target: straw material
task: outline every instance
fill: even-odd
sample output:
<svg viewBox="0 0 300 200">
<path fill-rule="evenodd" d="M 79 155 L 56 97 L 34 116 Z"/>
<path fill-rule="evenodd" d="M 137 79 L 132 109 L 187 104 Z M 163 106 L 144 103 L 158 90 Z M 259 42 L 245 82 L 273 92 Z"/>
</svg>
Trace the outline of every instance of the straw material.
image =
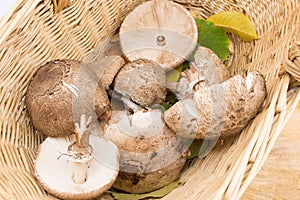
<svg viewBox="0 0 300 200">
<path fill-rule="evenodd" d="M 46 0 L 22 0 L 0 21 L 0 120 L 0 199 L 56 199 L 47 194 L 37 182 L 33 173 L 33 164 L 37 147 L 45 138 L 31 126 L 24 102 L 24 97 L 29 81 L 40 66 L 48 61 L 59 58 L 68 58 L 84 60 L 88 55 L 90 59 L 95 59 L 103 42 L 112 36 L 126 15 L 142 1 L 132 0 L 81 1 L 77 0 L 68 1 L 58 0 L 54 1 Z M 230 69 L 233 74 L 245 74 L 249 71 L 256 69 L 260 70 L 267 79 L 268 96 L 262 111 L 243 131 L 240 135 L 218 143 L 215 149 L 204 158 L 194 160 L 190 167 L 185 170 L 181 178 L 184 184 L 171 192 L 165 199 L 239 199 L 261 168 L 278 136 L 294 110 L 300 98 L 299 82 L 300 78 L 300 14 L 298 10 L 300 4 L 298 0 L 285 1 L 261 0 L 197 0 L 188 1 L 178 0 L 178 2 L 195 12 L 198 17 L 205 18 L 216 13 L 229 10 L 241 12 L 248 16 L 256 25 L 260 40 L 246 43 L 235 37 L 230 37 L 233 43 L 234 53 L 230 60 Z"/>
</svg>

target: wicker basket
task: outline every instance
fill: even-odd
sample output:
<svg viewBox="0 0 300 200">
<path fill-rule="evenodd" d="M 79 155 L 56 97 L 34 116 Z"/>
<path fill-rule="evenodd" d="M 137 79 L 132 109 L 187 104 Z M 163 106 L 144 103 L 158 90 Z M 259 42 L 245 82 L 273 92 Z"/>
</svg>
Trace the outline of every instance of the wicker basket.
<svg viewBox="0 0 300 200">
<path fill-rule="evenodd" d="M 88 1 L 74 0 L 70 1 L 64 0 L 22 0 L 0 21 L 0 138 L 0 199 L 56 199 L 44 191 L 33 176 L 33 164 L 37 147 L 45 138 L 33 128 L 28 117 L 24 101 L 24 95 L 29 81 L 40 65 L 57 58 L 69 58 L 82 60 L 103 40 L 112 36 L 128 12 L 143 1 L 136 0 L 100 0 Z M 267 79 L 268 96 L 262 111 L 243 131 L 240 135 L 220 143 L 204 158 L 195 160 L 192 164 L 182 175 L 181 180 L 185 183 L 168 194 L 164 199 L 240 199 L 250 183 L 261 168 L 272 148 L 277 137 L 288 120 L 300 99 L 299 83 L 300 79 L 300 14 L 299 10 L 300 0 L 263 0 L 191 0 L 191 7 L 198 17 L 205 18 L 216 13 L 228 10 L 242 12 L 249 17 L 255 23 L 261 39 L 254 42 L 243 42 L 233 36 L 234 54 L 230 67 L 232 74 L 242 74 L 255 69 L 260 70 Z M 183 5 L 189 7 L 190 1 L 178 0 Z"/>
</svg>

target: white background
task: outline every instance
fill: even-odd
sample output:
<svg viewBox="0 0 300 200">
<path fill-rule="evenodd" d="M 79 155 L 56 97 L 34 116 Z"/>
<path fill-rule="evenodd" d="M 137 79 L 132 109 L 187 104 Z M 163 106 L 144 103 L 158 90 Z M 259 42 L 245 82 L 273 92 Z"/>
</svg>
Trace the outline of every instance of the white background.
<svg viewBox="0 0 300 200">
<path fill-rule="evenodd" d="M 13 6 L 20 0 L 0 0 L 0 18 L 13 8 Z"/>
</svg>

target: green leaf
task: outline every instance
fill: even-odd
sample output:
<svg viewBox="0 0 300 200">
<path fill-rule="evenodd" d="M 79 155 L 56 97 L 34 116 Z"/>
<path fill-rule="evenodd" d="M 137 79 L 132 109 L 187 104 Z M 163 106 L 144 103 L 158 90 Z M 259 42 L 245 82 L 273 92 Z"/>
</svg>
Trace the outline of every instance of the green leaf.
<svg viewBox="0 0 300 200">
<path fill-rule="evenodd" d="M 161 106 L 163 107 L 163 111 L 166 111 L 167 110 L 173 105 L 177 102 L 178 102 L 178 97 L 177 99 L 176 93 L 175 95 L 172 91 L 168 90 L 167 93 L 165 101 L 163 102 Z"/>
<path fill-rule="evenodd" d="M 192 159 L 198 157 L 198 158 L 202 158 L 206 156 L 213 148 L 215 145 L 217 141 L 218 140 L 208 140 L 192 139 L 184 138 L 183 141 L 189 149 L 190 153 L 190 154 L 188 157 L 188 159 Z"/>
<path fill-rule="evenodd" d="M 182 65 L 182 71 L 183 71 L 190 68 L 189 64 L 190 63 L 186 61 L 186 63 L 185 61 Z M 194 60 L 190 60 L 188 61 L 192 61 Z M 196 52 L 196 51 L 195 50 L 195 52 Z M 194 58 L 193 57 L 193 59 L 194 59 Z"/>
<path fill-rule="evenodd" d="M 176 95 L 171 91 L 168 90 L 166 97 L 166 100 L 164 100 L 170 104 L 170 105 L 174 105 L 178 100 Z"/>
<path fill-rule="evenodd" d="M 138 200 L 148 198 L 159 198 L 163 197 L 169 193 L 175 188 L 180 185 L 180 181 L 178 180 L 177 180 L 162 188 L 149 193 L 139 194 L 120 193 L 116 192 L 112 192 L 112 196 L 113 195 L 115 199 L 120 200 Z"/>
<path fill-rule="evenodd" d="M 181 65 L 176 68 L 174 69 L 176 70 L 172 70 L 167 73 L 167 81 L 170 82 L 177 82 L 179 80 L 181 72 L 183 71 L 183 66 Z"/>
<path fill-rule="evenodd" d="M 215 25 L 222 28 L 226 31 L 235 34 L 245 41 L 249 41 L 254 40 L 259 38 L 256 32 L 254 24 L 250 21 L 250 19 L 241 13 L 235 12 L 222 12 L 208 18 L 207 21 L 213 22 L 214 24 Z"/>
<path fill-rule="evenodd" d="M 162 108 L 163 113 L 164 112 L 170 108 L 171 106 L 168 102 L 164 102 L 161 104 Z"/>
<path fill-rule="evenodd" d="M 180 78 L 181 72 L 182 72 L 187 69 L 189 69 L 189 61 L 194 61 L 194 53 L 197 51 L 194 51 L 191 57 L 181 65 L 175 68 L 175 69 L 168 72 L 167 73 L 167 81 L 170 82 L 177 82 Z"/>
<path fill-rule="evenodd" d="M 198 29 L 198 43 L 202 46 L 206 47 L 210 49 L 223 61 L 224 61 L 228 58 L 230 54 L 229 45 L 229 41 L 228 37 L 226 33 L 222 28 L 218 27 L 217 27 L 211 22 L 197 18 L 195 18 Z"/>
<path fill-rule="evenodd" d="M 189 154 L 188 159 L 191 159 L 199 156 L 199 154 L 202 144 L 202 140 L 193 140 L 189 147 L 190 152 L 190 156 Z"/>
</svg>

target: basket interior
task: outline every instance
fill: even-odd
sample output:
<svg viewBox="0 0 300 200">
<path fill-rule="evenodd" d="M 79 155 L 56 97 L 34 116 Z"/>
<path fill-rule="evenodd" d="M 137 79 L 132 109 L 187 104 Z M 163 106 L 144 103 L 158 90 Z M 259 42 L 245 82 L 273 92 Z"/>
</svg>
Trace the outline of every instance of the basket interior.
<svg viewBox="0 0 300 200">
<path fill-rule="evenodd" d="M 96 57 L 101 48 L 101 43 L 114 35 L 126 15 L 135 7 L 144 1 L 130 0 L 84 1 L 74 0 L 59 12 L 50 0 L 40 1 L 30 1 L 22 0 L 0 23 L 0 114 L 0 167 L 0 199 L 56 199 L 46 193 L 37 182 L 33 173 L 33 164 L 37 147 L 44 140 L 44 136 L 34 129 L 29 119 L 24 101 L 27 87 L 30 80 L 40 66 L 51 60 L 64 58 L 82 60 L 89 56 L 90 60 Z M 213 14 L 223 11 L 237 11 L 246 14 L 256 26 L 258 34 L 261 39 L 253 42 L 242 42 L 238 37 L 230 36 L 234 49 L 234 53 L 231 57 L 229 66 L 232 74 L 240 74 L 245 75 L 248 71 L 259 70 L 267 79 L 268 96 L 261 112 L 243 131 L 240 135 L 223 141 L 219 141 L 215 148 L 204 158 L 195 159 L 183 173 L 181 179 L 184 184 L 171 192 L 165 199 L 239 199 L 261 167 L 270 152 L 277 137 L 295 108 L 300 98 L 299 86 L 299 43 L 300 35 L 298 29 L 300 17 L 298 10 L 299 2 L 295 0 L 287 1 L 236 0 L 192 1 L 177 0 L 177 2 L 191 9 L 199 17 L 204 19 Z"/>
</svg>

